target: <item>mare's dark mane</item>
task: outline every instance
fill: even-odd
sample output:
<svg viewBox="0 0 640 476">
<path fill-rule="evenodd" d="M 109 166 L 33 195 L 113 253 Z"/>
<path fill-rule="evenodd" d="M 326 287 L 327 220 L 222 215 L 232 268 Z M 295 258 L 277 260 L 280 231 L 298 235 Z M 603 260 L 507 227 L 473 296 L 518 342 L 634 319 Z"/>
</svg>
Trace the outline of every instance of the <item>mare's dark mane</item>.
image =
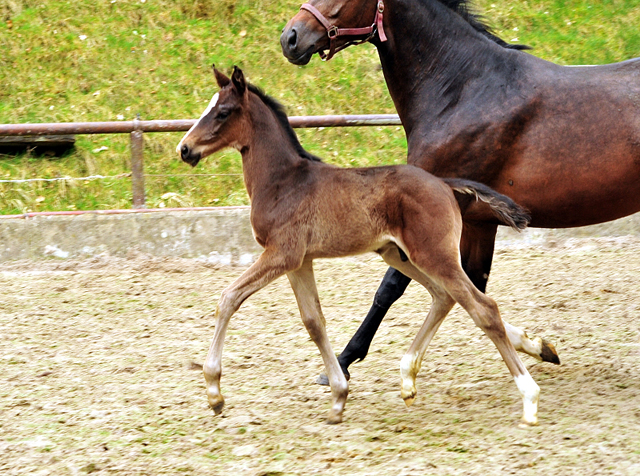
<svg viewBox="0 0 640 476">
<path fill-rule="evenodd" d="M 264 104 L 272 110 L 278 121 L 286 132 L 288 137 L 290 140 L 296 151 L 301 157 L 309 160 L 321 162 L 321 159 L 305 150 L 300 143 L 296 134 L 289 122 L 284 106 L 272 97 L 267 95 L 258 87 L 252 84 L 248 84 L 249 90 L 260 98 Z"/>
<path fill-rule="evenodd" d="M 528 45 L 509 44 L 494 34 L 492 29 L 486 22 L 483 16 L 474 12 L 474 8 L 471 4 L 470 0 L 437 0 L 442 4 L 459 15 L 477 31 L 486 37 L 504 48 L 510 49 L 521 50 L 531 49 Z"/>
</svg>

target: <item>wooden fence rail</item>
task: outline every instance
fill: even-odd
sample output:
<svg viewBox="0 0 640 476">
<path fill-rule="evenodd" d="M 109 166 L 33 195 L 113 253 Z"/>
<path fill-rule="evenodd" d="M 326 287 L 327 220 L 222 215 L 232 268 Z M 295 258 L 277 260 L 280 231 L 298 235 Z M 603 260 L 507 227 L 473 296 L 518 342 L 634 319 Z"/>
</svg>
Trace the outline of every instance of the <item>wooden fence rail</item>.
<svg viewBox="0 0 640 476">
<path fill-rule="evenodd" d="M 131 156 L 133 203 L 133 208 L 145 208 L 144 168 L 143 159 L 143 132 L 171 132 L 188 131 L 197 120 L 151 120 L 145 121 L 136 119 L 132 121 L 104 122 L 65 123 L 17 124 L 0 124 L 0 136 L 31 136 L 81 134 L 106 134 L 129 133 L 131 138 Z M 377 115 L 338 115 L 316 116 L 289 116 L 289 123 L 295 128 L 333 127 L 376 126 L 402 125 L 397 114 L 379 114 Z"/>
</svg>

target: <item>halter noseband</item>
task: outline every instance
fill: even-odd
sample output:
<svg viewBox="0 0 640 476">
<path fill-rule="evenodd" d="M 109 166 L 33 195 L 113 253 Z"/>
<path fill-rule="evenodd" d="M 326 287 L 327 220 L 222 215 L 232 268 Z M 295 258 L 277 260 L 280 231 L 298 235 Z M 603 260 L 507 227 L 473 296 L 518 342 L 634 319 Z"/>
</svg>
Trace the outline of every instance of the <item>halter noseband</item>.
<svg viewBox="0 0 640 476">
<path fill-rule="evenodd" d="M 370 27 L 354 28 L 340 28 L 331 24 L 321 12 L 315 7 L 308 3 L 303 4 L 299 9 L 309 11 L 326 29 L 329 40 L 329 53 L 327 54 L 323 51 L 317 52 L 323 60 L 327 61 L 333 57 L 335 53 L 351 45 L 363 43 L 371 40 L 377 31 L 381 42 L 388 41 L 384 32 L 383 25 L 383 17 L 384 5 L 383 0 L 379 0 L 377 5 L 375 18 L 373 23 Z M 358 41 L 354 40 L 346 43 L 339 47 L 336 47 L 334 40 L 339 37 L 352 36 L 361 36 L 368 35 L 363 39 Z"/>
</svg>

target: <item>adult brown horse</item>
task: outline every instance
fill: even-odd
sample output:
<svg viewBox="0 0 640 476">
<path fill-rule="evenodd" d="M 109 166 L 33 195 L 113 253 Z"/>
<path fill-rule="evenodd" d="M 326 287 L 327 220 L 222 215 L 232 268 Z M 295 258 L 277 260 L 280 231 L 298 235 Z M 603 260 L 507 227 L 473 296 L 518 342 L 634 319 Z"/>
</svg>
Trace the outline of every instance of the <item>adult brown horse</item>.
<svg viewBox="0 0 640 476">
<path fill-rule="evenodd" d="M 416 397 L 415 379 L 429 342 L 452 307 L 457 301 L 495 344 L 509 369 L 523 398 L 523 423 L 536 424 L 539 389 L 520 360 L 506 333 L 496 303 L 477 289 L 463 271 L 458 257 L 462 221 L 459 195 L 477 197 L 480 201 L 468 200 L 463 207 L 479 208 L 499 222 L 520 229 L 527 225 L 528 214 L 510 199 L 481 184 L 461 179 L 439 179 L 418 168 L 409 165 L 352 169 L 343 169 L 323 163 L 301 147 L 281 105 L 245 81 L 242 71 L 236 68 L 230 79 L 214 68 L 214 72 L 221 91 L 214 96 L 209 106 L 177 146 L 181 159 L 194 166 L 204 157 L 226 147 L 234 147 L 242 153 L 243 175 L 252 206 L 251 222 L 255 237 L 264 250 L 256 262 L 222 293 L 216 312 L 215 334 L 204 365 L 208 402 L 217 415 L 225 404 L 220 389 L 222 347 L 229 319 L 248 297 L 280 276 L 287 274 L 297 300 L 303 322 L 320 351 L 331 383 L 333 405 L 327 422 L 340 423 L 348 392 L 348 384 L 328 340 L 313 273 L 313 259 L 339 257 L 375 251 L 388 263 L 420 282 L 432 294 L 433 304 L 422 327 L 401 363 L 402 397 L 409 406 Z"/>
<path fill-rule="evenodd" d="M 505 44 L 470 12 L 466 0 L 311 0 L 288 22 L 281 36 L 282 53 L 294 64 L 306 64 L 315 52 L 328 59 L 337 51 L 357 42 L 371 41 L 377 48 L 388 88 L 402 122 L 408 140 L 408 162 L 441 177 L 461 177 L 481 182 L 508 196 L 531 211 L 533 227 L 565 228 L 589 225 L 619 218 L 640 211 L 640 59 L 595 67 L 563 67 L 522 52 L 523 46 Z M 338 359 L 346 374 L 349 364 L 366 356 L 371 340 L 389 307 L 401 296 L 411 279 L 390 268 L 384 278 L 368 316 Z M 491 266 L 497 227 L 466 213 L 461 244 L 463 268 L 479 290 L 485 291 Z M 558 362 L 554 353 L 542 359 Z"/>
</svg>

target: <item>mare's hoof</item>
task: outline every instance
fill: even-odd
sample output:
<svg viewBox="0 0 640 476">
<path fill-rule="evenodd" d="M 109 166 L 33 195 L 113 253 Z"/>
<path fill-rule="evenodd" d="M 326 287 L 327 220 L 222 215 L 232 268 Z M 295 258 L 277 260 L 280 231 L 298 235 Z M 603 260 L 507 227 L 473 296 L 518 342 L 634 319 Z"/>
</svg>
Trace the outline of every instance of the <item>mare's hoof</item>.
<svg viewBox="0 0 640 476">
<path fill-rule="evenodd" d="M 542 338 L 541 347 L 541 351 L 540 356 L 543 362 L 549 362 L 560 366 L 560 360 L 554 345 L 550 342 Z"/>
<path fill-rule="evenodd" d="M 220 395 L 221 396 L 213 397 L 209 397 L 209 405 L 210 407 L 213 411 L 215 415 L 219 415 L 222 411 L 224 406 L 224 398 Z"/>
<path fill-rule="evenodd" d="M 330 386 L 330 384 L 327 376 L 325 373 L 321 373 L 317 378 L 315 381 L 316 384 L 324 386 Z M 346 380 L 349 381 L 350 379 L 350 375 L 348 371 L 344 373 Z"/>
</svg>

